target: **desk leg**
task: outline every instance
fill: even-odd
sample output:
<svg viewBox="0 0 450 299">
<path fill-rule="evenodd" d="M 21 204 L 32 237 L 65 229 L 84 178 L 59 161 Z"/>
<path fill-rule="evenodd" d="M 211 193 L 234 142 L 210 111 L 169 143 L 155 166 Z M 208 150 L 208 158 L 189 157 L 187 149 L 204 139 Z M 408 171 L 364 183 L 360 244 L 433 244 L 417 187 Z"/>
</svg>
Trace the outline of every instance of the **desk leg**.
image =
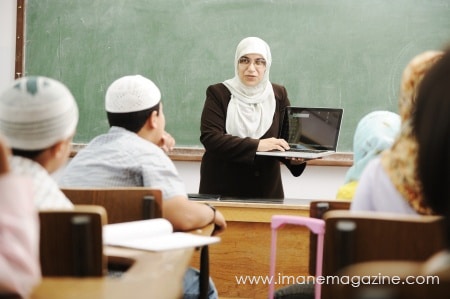
<svg viewBox="0 0 450 299">
<path fill-rule="evenodd" d="M 208 298 L 209 288 L 209 251 L 208 246 L 205 246 L 201 248 L 200 259 L 200 279 L 199 284 L 200 290 L 200 294 L 199 298 L 204 299 Z"/>
</svg>

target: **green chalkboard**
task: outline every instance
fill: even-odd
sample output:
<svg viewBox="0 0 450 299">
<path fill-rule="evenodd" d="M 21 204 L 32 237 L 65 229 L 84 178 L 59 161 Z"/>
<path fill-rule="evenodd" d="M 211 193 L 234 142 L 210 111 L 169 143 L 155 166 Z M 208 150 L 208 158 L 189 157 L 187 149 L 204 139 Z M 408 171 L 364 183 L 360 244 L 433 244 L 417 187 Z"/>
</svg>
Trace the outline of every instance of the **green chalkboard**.
<svg viewBox="0 0 450 299">
<path fill-rule="evenodd" d="M 450 0 L 197 0 L 27 0 L 26 11 L 25 75 L 48 75 L 66 83 L 73 92 L 80 106 L 81 114 L 75 142 L 85 143 L 108 128 L 103 106 L 104 93 L 109 84 L 120 76 L 131 74 L 141 74 L 153 80 L 162 90 L 168 131 L 176 138 L 178 146 L 202 147 L 199 138 L 200 117 L 207 86 L 234 76 L 233 62 L 236 44 L 244 37 L 257 36 L 266 40 L 271 47 L 273 59 L 271 81 L 285 85 L 293 105 L 328 107 L 341 107 L 345 109 L 338 151 L 351 151 L 353 133 L 358 121 L 364 114 L 377 109 L 397 111 L 397 101 L 400 78 L 403 69 L 411 58 L 424 50 L 444 48 L 450 40 Z"/>
</svg>

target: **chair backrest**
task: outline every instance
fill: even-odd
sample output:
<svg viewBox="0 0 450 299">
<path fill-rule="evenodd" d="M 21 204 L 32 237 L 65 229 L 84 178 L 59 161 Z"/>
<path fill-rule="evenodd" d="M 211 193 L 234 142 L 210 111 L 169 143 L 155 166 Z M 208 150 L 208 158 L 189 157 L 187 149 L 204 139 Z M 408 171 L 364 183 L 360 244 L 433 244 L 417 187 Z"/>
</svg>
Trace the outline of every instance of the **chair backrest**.
<svg viewBox="0 0 450 299">
<path fill-rule="evenodd" d="M 369 261 L 384 260 L 424 261 L 433 254 L 445 248 L 444 231 L 444 219 L 439 216 L 414 216 L 384 213 L 345 211 L 329 211 L 324 216 L 326 227 L 324 246 L 323 276 L 335 275 L 342 268 L 351 264 Z M 324 284 L 323 291 L 324 298 L 328 298 L 327 288 Z"/>
<path fill-rule="evenodd" d="M 40 226 L 40 257 L 42 276 L 103 276 L 107 268 L 106 263 L 106 258 L 103 253 L 102 226 L 106 224 L 107 220 L 106 212 L 104 208 L 100 206 L 81 206 L 76 205 L 73 210 L 42 210 L 39 212 Z"/>
<path fill-rule="evenodd" d="M 350 210 L 351 201 L 329 200 L 315 200 L 310 202 L 310 209 L 309 216 L 312 218 L 323 219 L 323 215 L 328 211 L 335 210 Z M 317 235 L 310 232 L 310 248 L 309 269 L 309 273 L 314 276 L 316 275 L 316 263 L 317 241 Z"/>
<path fill-rule="evenodd" d="M 62 188 L 63 193 L 75 204 L 92 205 L 99 205 L 104 207 L 108 213 L 108 224 L 156 218 L 162 218 L 162 192 L 158 189 L 143 187 L 110 187 L 106 188 Z"/>
<path fill-rule="evenodd" d="M 444 273 L 431 273 L 424 271 L 428 262 L 394 261 L 376 261 L 374 262 L 364 262 L 351 265 L 338 272 L 341 277 L 353 277 L 353 283 L 344 283 L 334 284 L 331 286 L 333 298 L 338 299 L 353 299 L 366 298 L 389 299 L 415 299 L 421 298 L 446 299 L 449 297 L 450 285 L 450 278 L 449 274 L 450 270 L 448 266 Z M 360 277 L 372 277 L 372 283 L 362 282 Z M 377 277 L 378 282 L 373 278 Z"/>
</svg>

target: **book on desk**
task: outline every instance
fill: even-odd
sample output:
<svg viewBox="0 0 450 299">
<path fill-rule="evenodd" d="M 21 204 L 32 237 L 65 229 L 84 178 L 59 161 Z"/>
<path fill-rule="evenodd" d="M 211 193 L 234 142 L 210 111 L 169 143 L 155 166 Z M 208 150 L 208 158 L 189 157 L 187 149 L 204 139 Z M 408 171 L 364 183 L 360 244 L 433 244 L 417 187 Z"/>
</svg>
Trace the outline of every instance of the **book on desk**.
<svg viewBox="0 0 450 299">
<path fill-rule="evenodd" d="M 181 232 L 174 232 L 173 227 L 168 220 L 161 218 L 156 219 L 142 220 L 122 223 L 110 224 L 103 227 L 103 241 L 105 245 L 124 247 L 143 250 L 154 251 L 160 251 L 194 247 L 199 247 L 220 242 L 220 237 L 212 236 L 205 236 Z"/>
</svg>

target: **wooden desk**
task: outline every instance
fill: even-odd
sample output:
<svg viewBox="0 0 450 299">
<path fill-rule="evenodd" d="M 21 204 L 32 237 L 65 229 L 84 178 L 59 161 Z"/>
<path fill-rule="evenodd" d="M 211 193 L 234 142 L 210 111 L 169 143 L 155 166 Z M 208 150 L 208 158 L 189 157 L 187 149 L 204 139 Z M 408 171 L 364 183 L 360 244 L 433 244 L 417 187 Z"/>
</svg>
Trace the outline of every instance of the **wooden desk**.
<svg viewBox="0 0 450 299">
<path fill-rule="evenodd" d="M 267 298 L 269 284 L 260 282 L 259 284 L 238 284 L 235 276 L 264 276 L 269 275 L 270 249 L 271 234 L 270 225 L 272 215 L 292 215 L 309 216 L 309 200 L 292 200 L 286 199 L 284 203 L 278 204 L 235 202 L 227 202 L 207 201 L 222 212 L 227 221 L 228 228 L 221 236 L 221 242 L 209 248 L 210 262 L 210 274 L 217 288 L 221 298 Z M 278 232 L 277 264 L 276 273 L 295 277 L 308 275 L 309 251 L 309 231 L 302 227 L 287 226 Z M 198 259 L 194 257 L 192 266 L 198 267 Z M 285 285 L 290 283 L 286 281 Z"/>
<path fill-rule="evenodd" d="M 98 278 L 54 277 L 45 277 L 40 285 L 36 288 L 31 297 L 33 299 L 50 299 L 54 298 L 69 299 L 73 298 L 96 299 L 116 299 L 131 298 L 135 299 L 162 298 L 182 298 L 183 278 L 191 260 L 194 249 L 192 248 L 160 252 L 154 252 L 112 247 L 105 247 L 105 253 L 111 261 L 121 262 L 121 264 L 132 263 L 131 267 L 120 277 L 116 278 L 107 276 Z"/>
</svg>

